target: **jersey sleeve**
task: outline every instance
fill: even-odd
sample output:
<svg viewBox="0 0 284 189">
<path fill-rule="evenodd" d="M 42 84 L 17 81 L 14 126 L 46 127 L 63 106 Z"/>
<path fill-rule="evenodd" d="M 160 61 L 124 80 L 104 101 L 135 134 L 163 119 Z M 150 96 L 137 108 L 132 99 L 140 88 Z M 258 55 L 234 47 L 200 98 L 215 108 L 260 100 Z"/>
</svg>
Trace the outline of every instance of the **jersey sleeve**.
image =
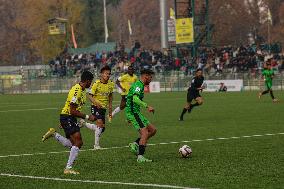
<svg viewBox="0 0 284 189">
<path fill-rule="evenodd" d="M 118 78 L 119 83 L 120 82 L 124 82 L 126 80 L 126 76 L 128 75 L 125 74 L 121 76 Z"/>
<path fill-rule="evenodd" d="M 71 100 L 70 99 L 70 103 L 76 104 L 79 105 L 78 99 L 79 100 L 81 98 L 82 92 L 83 91 L 79 90 L 81 89 L 76 87 L 75 89 L 70 91 L 69 95 Z"/>
<path fill-rule="evenodd" d="M 108 92 L 113 93 L 114 88 L 115 84 L 112 80 L 109 85 L 109 89 L 110 91 Z"/>
<path fill-rule="evenodd" d="M 142 85 L 135 85 L 134 87 L 133 96 L 136 95 L 140 95 L 143 91 L 144 89 Z"/>
</svg>

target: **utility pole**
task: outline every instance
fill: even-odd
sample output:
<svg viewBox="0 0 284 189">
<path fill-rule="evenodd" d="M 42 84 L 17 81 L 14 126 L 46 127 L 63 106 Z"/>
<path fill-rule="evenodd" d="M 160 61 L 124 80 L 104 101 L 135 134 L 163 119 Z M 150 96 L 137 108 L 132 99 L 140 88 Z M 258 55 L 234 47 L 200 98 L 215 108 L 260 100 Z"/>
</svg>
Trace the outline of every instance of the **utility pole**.
<svg viewBox="0 0 284 189">
<path fill-rule="evenodd" d="M 106 8 L 106 0 L 103 0 L 103 4 L 104 14 L 104 24 L 105 38 L 105 43 L 109 42 L 108 41 L 108 32 L 107 23 Z"/>
<path fill-rule="evenodd" d="M 160 18 L 161 34 L 161 49 L 165 49 L 168 48 L 168 42 L 167 27 L 167 23 L 166 6 L 167 0 L 160 0 Z"/>
</svg>

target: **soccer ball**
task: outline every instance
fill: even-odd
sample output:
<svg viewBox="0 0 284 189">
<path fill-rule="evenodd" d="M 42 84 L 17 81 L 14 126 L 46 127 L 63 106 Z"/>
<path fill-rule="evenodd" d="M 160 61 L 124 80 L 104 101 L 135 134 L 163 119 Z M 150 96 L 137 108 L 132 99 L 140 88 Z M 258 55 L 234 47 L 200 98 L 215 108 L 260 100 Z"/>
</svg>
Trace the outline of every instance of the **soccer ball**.
<svg viewBox="0 0 284 189">
<path fill-rule="evenodd" d="M 183 145 L 180 149 L 179 147 L 179 151 L 180 155 L 184 158 L 187 158 L 191 156 L 192 152 L 192 149 L 187 145 Z"/>
</svg>

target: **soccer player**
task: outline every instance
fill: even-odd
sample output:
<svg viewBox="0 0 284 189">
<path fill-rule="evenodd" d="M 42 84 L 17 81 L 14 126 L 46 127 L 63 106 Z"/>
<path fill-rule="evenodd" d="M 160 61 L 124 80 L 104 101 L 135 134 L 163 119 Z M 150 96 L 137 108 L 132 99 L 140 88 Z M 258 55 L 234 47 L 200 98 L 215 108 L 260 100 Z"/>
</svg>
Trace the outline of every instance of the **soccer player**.
<svg viewBox="0 0 284 189">
<path fill-rule="evenodd" d="M 137 76 L 134 73 L 134 69 L 131 65 L 130 67 L 129 65 L 127 73 L 118 78 L 116 82 L 117 86 L 122 90 L 121 97 L 121 99 L 120 106 L 116 108 L 115 109 L 112 113 L 112 117 L 116 114 L 118 113 L 125 108 L 126 104 L 126 97 L 131 86 L 134 83 L 138 80 Z"/>
<path fill-rule="evenodd" d="M 77 157 L 80 149 L 83 144 L 82 138 L 80 132 L 80 128 L 77 122 L 77 118 L 82 118 L 91 121 L 95 120 L 95 115 L 88 115 L 81 113 L 81 110 L 86 101 L 86 91 L 85 89 L 90 87 L 93 79 L 93 74 L 88 71 L 84 71 L 81 76 L 81 81 L 70 89 L 65 105 L 62 110 L 60 116 L 60 121 L 61 125 L 65 132 L 66 138 L 57 133 L 54 128 L 50 128 L 44 136 L 43 134 L 42 141 L 46 140 L 51 137 L 52 137 L 59 142 L 65 147 L 70 148 L 70 152 L 68 161 L 65 169 L 63 174 L 79 174 L 79 172 L 73 169 L 73 164 Z"/>
<path fill-rule="evenodd" d="M 180 116 L 179 121 L 183 121 L 183 117 L 186 112 L 190 113 L 194 107 L 198 106 L 203 104 L 203 99 L 200 94 L 199 92 L 203 90 L 205 88 L 204 85 L 204 79 L 203 74 L 201 69 L 197 69 L 195 73 L 195 75 L 191 81 L 191 84 L 189 88 L 188 87 L 187 98 L 187 102 Z M 197 101 L 193 104 L 192 105 L 192 100 L 193 100 Z"/>
<path fill-rule="evenodd" d="M 153 124 L 152 124 L 142 115 L 140 111 L 140 107 L 146 108 L 148 111 L 154 113 L 154 108 L 150 106 L 146 103 L 142 101 L 142 100 L 144 96 L 144 86 L 149 84 L 151 82 L 154 72 L 150 70 L 142 70 L 141 72 L 141 76 L 140 80 L 139 80 L 132 85 L 126 98 L 126 107 L 125 111 L 127 119 L 131 122 L 135 129 L 139 132 L 140 136 L 135 142 L 129 144 L 130 150 L 137 155 L 137 162 L 141 163 L 144 162 L 152 162 L 152 160 L 148 159 L 143 156 L 145 151 L 146 146 L 148 139 L 155 135 L 156 133 L 156 129 Z"/>
<path fill-rule="evenodd" d="M 100 79 L 96 80 L 91 89 L 89 93 L 88 97 L 92 103 L 91 109 L 92 115 L 96 116 L 95 124 L 87 123 L 81 120 L 81 124 L 94 131 L 95 131 L 95 138 L 94 149 L 96 150 L 101 148 L 100 145 L 100 138 L 102 134 L 105 130 L 105 117 L 107 109 L 108 109 L 109 116 L 108 114 L 109 122 L 111 122 L 112 105 L 113 95 L 114 83 L 111 79 L 110 81 L 111 72 L 111 68 L 108 66 L 106 66 L 101 69 L 100 73 L 101 73 Z"/>
<path fill-rule="evenodd" d="M 272 70 L 270 61 L 269 61 L 264 68 L 262 72 L 263 77 L 265 84 L 266 90 L 262 92 L 259 93 L 259 100 L 263 94 L 264 95 L 268 93 L 270 93 L 270 95 L 272 99 L 273 102 L 277 102 L 279 100 L 275 98 L 273 94 L 272 87 L 272 80 L 274 76 L 274 71 Z"/>
</svg>

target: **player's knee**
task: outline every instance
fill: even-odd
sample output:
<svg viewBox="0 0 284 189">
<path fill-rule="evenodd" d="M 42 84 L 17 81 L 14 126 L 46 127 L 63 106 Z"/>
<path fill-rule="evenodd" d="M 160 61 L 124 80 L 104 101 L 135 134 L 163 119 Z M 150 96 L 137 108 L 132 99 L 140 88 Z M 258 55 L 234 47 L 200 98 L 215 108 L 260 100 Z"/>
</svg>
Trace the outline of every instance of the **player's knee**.
<svg viewBox="0 0 284 189">
<path fill-rule="evenodd" d="M 74 146 L 78 146 L 76 147 L 81 148 L 83 145 L 83 141 L 81 140 L 79 140 L 75 142 Z"/>
</svg>

